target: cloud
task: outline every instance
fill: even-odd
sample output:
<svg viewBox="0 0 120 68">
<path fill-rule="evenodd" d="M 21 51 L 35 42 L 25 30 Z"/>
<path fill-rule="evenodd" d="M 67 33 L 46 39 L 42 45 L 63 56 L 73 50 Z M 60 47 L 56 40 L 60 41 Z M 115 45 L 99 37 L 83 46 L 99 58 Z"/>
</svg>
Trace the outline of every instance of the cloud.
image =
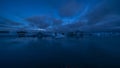
<svg viewBox="0 0 120 68">
<path fill-rule="evenodd" d="M 54 26 L 57 26 L 62 25 L 63 21 L 62 20 L 53 18 L 52 21 Z"/>
<path fill-rule="evenodd" d="M 99 5 L 99 6 L 96 6 L 94 7 L 91 12 L 89 12 L 89 14 L 86 15 L 86 18 L 88 18 L 90 26 L 91 24 L 95 24 L 103 20 L 104 18 L 108 18 L 111 17 L 112 15 L 120 15 L 120 12 L 119 11 L 120 11 L 120 9 L 118 9 L 118 7 L 116 6 L 116 4 L 119 6 L 115 1 L 110 1 L 109 3 L 107 0 L 102 3 L 102 4 Z M 118 12 L 119 12 L 119 13 Z M 109 17 L 108 17 L 109 16 Z M 102 23 L 102 22 L 101 23 Z"/>
<path fill-rule="evenodd" d="M 17 27 L 23 25 L 21 23 L 13 21 L 9 19 L 2 17 L 0 17 L 0 26 L 7 27 Z"/>
<path fill-rule="evenodd" d="M 77 14 L 78 12 L 79 14 L 80 9 L 82 6 L 76 1 L 68 1 L 68 2 L 62 5 L 58 10 L 60 17 L 71 17 Z"/>
<path fill-rule="evenodd" d="M 1 4 L 1 9 L 6 16 L 8 16 L 14 19 L 15 19 L 14 16 L 16 13 L 14 12 L 16 12 L 20 13 L 20 17 L 21 16 L 24 18 L 25 22 L 20 21 L 16 20 L 19 22 L 14 21 L 10 19 L 7 19 L 8 17 L 5 18 L 1 17 L 0 20 L 1 23 L 0 24 L 1 27 L 5 27 L 10 26 L 8 27 L 15 26 L 22 26 L 23 23 L 29 24 L 31 28 L 34 27 L 46 29 L 46 28 L 50 27 L 54 28 L 54 30 L 66 31 L 73 30 L 78 30 L 76 29 L 85 30 L 101 30 L 113 28 L 118 27 L 120 26 L 120 20 L 118 20 L 120 17 L 120 12 L 119 3 L 120 1 L 116 0 L 103 0 L 105 1 L 97 0 L 33 0 L 35 1 L 31 0 L 29 2 L 26 0 L 24 1 L 26 2 L 18 1 L 10 1 L 6 6 L 7 1 L 3 1 L 6 3 Z M 65 20 L 71 21 L 70 22 L 65 22 Z M 26 4 L 20 4 L 24 2 Z M 65 25 L 62 25 L 66 23 L 69 23 Z M 7 14 L 11 14 L 10 16 Z M 85 7 L 88 6 L 87 8 Z M 10 8 L 5 8 L 8 7 Z M 12 3 L 13 2 L 15 3 Z M 31 12 L 28 12 L 29 11 Z M 2 16 L 2 13 L 1 14 Z M 114 16 L 116 17 L 113 17 Z"/>
<path fill-rule="evenodd" d="M 54 18 L 47 16 L 34 16 L 32 17 L 27 18 L 24 20 L 28 21 L 31 26 L 35 26 L 36 27 L 45 29 L 51 26 L 52 27 L 61 25 L 63 23 L 62 20 Z"/>
<path fill-rule="evenodd" d="M 34 27 L 35 26 L 41 28 L 46 28 L 51 24 L 46 21 L 48 21 L 47 17 L 43 16 L 35 16 L 33 17 L 32 17 L 25 19 L 26 21 L 31 22 L 29 24 Z"/>
</svg>

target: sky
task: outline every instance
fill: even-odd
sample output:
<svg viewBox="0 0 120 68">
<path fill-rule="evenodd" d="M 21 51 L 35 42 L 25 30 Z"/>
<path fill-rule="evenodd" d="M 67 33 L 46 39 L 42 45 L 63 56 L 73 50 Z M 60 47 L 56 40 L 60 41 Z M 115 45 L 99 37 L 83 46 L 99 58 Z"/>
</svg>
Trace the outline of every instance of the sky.
<svg viewBox="0 0 120 68">
<path fill-rule="evenodd" d="M 101 31 L 108 30 L 119 30 L 120 28 L 120 1 L 118 0 L 0 0 L 0 28 L 1 30 L 6 29 L 36 29 L 34 30 L 41 29 L 49 30 L 62 31 L 72 31 L 76 30 L 87 31 L 96 31 L 103 30 Z"/>
</svg>

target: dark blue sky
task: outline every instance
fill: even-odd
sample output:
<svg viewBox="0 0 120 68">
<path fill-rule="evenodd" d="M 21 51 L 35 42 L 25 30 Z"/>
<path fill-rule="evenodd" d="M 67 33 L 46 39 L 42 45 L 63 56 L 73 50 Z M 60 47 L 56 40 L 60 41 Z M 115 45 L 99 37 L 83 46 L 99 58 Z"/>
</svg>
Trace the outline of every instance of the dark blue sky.
<svg viewBox="0 0 120 68">
<path fill-rule="evenodd" d="M 116 29 L 119 30 L 120 22 L 120 4 L 119 6 L 120 1 L 118 0 L 0 0 L 0 29 L 11 29 L 9 28 L 18 29 L 46 29 L 63 30 L 77 30 L 75 29 L 84 30 L 90 30 L 88 31 L 95 30 L 107 30 L 111 29 L 112 30 Z"/>
</svg>

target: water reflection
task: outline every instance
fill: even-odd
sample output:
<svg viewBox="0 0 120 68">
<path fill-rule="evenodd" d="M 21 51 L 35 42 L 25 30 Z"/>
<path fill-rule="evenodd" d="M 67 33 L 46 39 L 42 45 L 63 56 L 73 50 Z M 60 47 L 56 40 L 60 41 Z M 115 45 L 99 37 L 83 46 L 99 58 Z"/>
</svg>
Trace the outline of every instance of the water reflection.
<svg viewBox="0 0 120 68">
<path fill-rule="evenodd" d="M 119 46 L 120 44 L 118 36 L 117 38 L 97 38 L 76 39 L 47 39 L 29 38 L 1 38 L 0 45 L 0 62 L 4 65 L 2 66 L 6 65 L 16 67 L 18 68 L 18 66 L 29 66 L 33 68 L 38 68 L 42 66 L 40 65 L 46 66 L 44 67 L 47 68 L 46 65 L 50 66 L 54 65 L 56 66 L 60 66 L 64 68 L 68 65 L 72 67 L 76 66 L 79 67 L 84 67 L 87 65 L 90 67 L 96 66 L 97 67 L 103 66 L 104 68 L 104 64 L 106 66 L 110 66 L 110 64 L 115 65 L 116 65 L 119 63 L 120 55 L 119 56 L 120 50 L 119 51 L 120 46 Z M 16 63 L 16 66 L 15 65 Z"/>
</svg>

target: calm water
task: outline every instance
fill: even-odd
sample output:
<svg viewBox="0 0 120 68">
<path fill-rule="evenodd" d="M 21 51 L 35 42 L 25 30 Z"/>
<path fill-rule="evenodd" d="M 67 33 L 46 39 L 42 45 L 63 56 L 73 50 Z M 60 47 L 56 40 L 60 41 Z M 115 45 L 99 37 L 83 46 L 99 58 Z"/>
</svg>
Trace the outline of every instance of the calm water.
<svg viewBox="0 0 120 68">
<path fill-rule="evenodd" d="M 55 40 L 50 39 L 46 39 L 30 38 L 0 38 L 1 39 L 0 44 L 0 68 L 92 68 L 104 68 L 102 67 L 109 68 L 117 68 L 117 66 L 120 67 L 120 38 L 118 37 L 116 38 L 95 38 L 77 39 L 53 39 Z"/>
</svg>

